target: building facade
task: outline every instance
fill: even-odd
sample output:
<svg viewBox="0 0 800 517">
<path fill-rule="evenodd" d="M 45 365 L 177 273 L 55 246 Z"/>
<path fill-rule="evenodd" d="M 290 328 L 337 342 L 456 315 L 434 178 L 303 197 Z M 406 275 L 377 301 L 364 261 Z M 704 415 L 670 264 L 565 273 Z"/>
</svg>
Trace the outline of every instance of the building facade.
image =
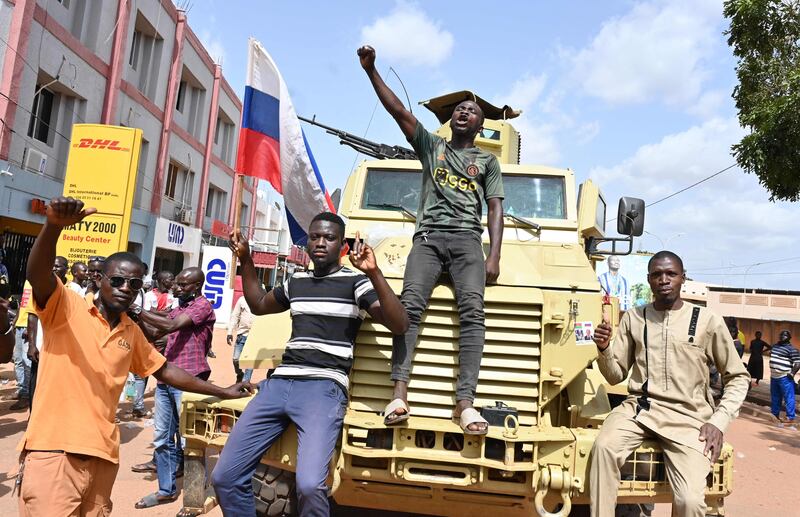
<svg viewBox="0 0 800 517">
<path fill-rule="evenodd" d="M 61 194 L 73 123 L 98 123 L 141 128 L 143 132 L 128 250 L 137 254 L 155 270 L 174 270 L 199 264 L 202 244 L 213 237 L 226 238 L 236 210 L 234 172 L 242 103 L 188 23 L 186 14 L 169 0 L 0 0 L 0 209 L 0 229 L 4 234 L 11 270 L 24 268 L 23 246 L 28 245 L 43 223 L 43 202 Z M 255 180 L 246 178 L 241 197 L 241 226 L 250 232 L 256 225 Z"/>
</svg>

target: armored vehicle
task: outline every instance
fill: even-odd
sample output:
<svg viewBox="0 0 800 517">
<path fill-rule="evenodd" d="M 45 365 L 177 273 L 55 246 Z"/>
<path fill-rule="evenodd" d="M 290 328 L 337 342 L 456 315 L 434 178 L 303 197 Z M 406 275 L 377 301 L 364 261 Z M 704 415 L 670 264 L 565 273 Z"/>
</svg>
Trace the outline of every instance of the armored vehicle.
<svg viewBox="0 0 800 517">
<path fill-rule="evenodd" d="M 496 406 L 502 418 L 483 436 L 467 436 L 451 419 L 457 373 L 459 320 L 452 287 L 444 274 L 424 314 L 408 392 L 411 418 L 399 427 L 385 427 L 381 411 L 391 398 L 390 363 L 393 336 L 383 327 L 365 319 L 356 342 L 349 403 L 340 442 L 331 465 L 331 494 L 338 505 L 435 515 L 563 516 L 585 512 L 588 504 L 588 470 L 591 448 L 606 415 L 625 395 L 625 386 L 608 387 L 595 365 L 597 350 L 585 330 L 600 321 L 605 310 L 613 322 L 619 319 L 618 303 L 603 294 L 593 266 L 606 255 L 631 253 L 633 236 L 643 233 L 644 205 L 639 199 L 621 198 L 617 223 L 618 238 L 606 236 L 607 204 L 597 185 L 588 180 L 576 188 L 574 171 L 519 163 L 521 137 L 509 121 L 519 114 L 507 106 L 497 108 L 470 92 L 457 92 L 422 102 L 443 124 L 436 132 L 447 139 L 450 129 L 447 123 L 454 107 L 465 98 L 477 101 L 487 117 L 475 144 L 498 157 L 505 182 L 504 229 L 500 275 L 497 284 L 488 286 L 485 293 L 486 337 L 475 406 Z M 410 250 L 421 183 L 421 166 L 410 149 L 381 145 L 323 126 L 353 147 L 377 159 L 363 161 L 349 177 L 339 205 L 339 213 L 346 217 L 348 237 L 360 232 L 374 248 L 381 269 L 397 294 L 401 291 L 406 258 Z M 204 460 L 208 449 L 221 448 L 249 399 L 225 401 L 185 394 L 181 426 L 186 443 L 184 504 L 199 510 L 214 505 L 213 490 L 207 489 Z M 293 513 L 292 484 L 296 458 L 296 433 L 291 427 L 265 455 L 253 481 L 259 512 L 267 516 Z M 626 462 L 618 500 L 630 515 L 639 515 L 640 505 L 672 501 L 658 444 L 646 442 Z M 292 324 L 288 313 L 258 317 L 239 362 L 244 367 L 272 369 L 280 358 Z M 732 452 L 727 445 L 708 479 L 707 498 L 710 513 L 721 513 L 723 500 L 732 488 Z"/>
</svg>

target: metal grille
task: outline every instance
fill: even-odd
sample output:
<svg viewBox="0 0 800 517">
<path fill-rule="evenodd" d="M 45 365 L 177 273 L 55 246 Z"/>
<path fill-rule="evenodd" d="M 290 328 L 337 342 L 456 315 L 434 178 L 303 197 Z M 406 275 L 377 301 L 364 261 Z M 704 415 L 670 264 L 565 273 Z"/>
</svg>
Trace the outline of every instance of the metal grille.
<svg viewBox="0 0 800 517">
<path fill-rule="evenodd" d="M 9 290 L 11 294 L 18 294 L 22 292 L 25 279 L 25 273 L 29 254 L 36 236 L 20 234 L 11 232 L 5 232 L 5 240 L 3 252 L 4 256 L 3 261 L 7 268 L 9 273 Z"/>
<path fill-rule="evenodd" d="M 511 303 L 487 300 L 485 304 L 486 322 L 486 342 L 483 353 L 475 407 L 491 405 L 496 401 L 502 401 L 518 410 L 521 424 L 534 425 L 536 421 L 540 359 L 541 305 L 517 300 Z M 447 286 L 439 286 L 434 290 L 429 307 L 424 313 L 413 363 L 409 392 L 409 401 L 412 415 L 450 419 L 455 401 L 455 386 L 458 373 L 458 351 L 459 319 L 452 289 Z M 374 324 L 368 320 L 363 324 L 357 340 L 353 372 L 351 376 L 351 409 L 374 412 L 381 412 L 392 396 L 391 369 L 392 335 L 381 325 Z"/>
</svg>

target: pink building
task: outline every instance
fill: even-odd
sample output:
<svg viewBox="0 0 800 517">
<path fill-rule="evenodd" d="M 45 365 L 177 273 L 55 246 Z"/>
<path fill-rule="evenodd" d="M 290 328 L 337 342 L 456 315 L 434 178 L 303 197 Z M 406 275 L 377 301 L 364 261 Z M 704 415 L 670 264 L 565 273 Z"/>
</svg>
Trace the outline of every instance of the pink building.
<svg viewBox="0 0 800 517">
<path fill-rule="evenodd" d="M 8 264 L 13 273 L 24 270 L 25 251 L 43 220 L 40 201 L 61 194 L 72 123 L 102 123 L 142 128 L 143 136 L 129 246 L 155 269 L 177 270 L 200 262 L 201 244 L 214 235 L 221 236 L 232 219 L 235 160 L 242 103 L 187 22 L 187 16 L 168 0 L 0 0 L 0 127 L 0 230 L 4 230 Z M 256 216 L 255 184 L 248 179 L 242 197 L 242 226 L 253 227 Z M 182 225 L 184 238 L 178 243 L 168 237 L 171 226 Z"/>
</svg>

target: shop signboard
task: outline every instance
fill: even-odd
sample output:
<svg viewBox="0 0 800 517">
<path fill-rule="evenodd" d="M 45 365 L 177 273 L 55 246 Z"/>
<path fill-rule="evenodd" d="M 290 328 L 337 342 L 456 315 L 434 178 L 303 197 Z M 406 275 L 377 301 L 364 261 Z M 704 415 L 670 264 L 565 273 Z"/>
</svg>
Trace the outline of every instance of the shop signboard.
<svg viewBox="0 0 800 517">
<path fill-rule="evenodd" d="M 233 301 L 233 290 L 229 287 L 231 283 L 231 276 L 232 254 L 229 248 L 220 246 L 203 246 L 202 269 L 205 275 L 205 282 L 202 293 L 210 302 L 215 312 L 217 324 L 227 324 L 230 318 Z"/>
<path fill-rule="evenodd" d="M 66 257 L 70 264 L 78 261 L 87 262 L 90 256 L 108 256 L 116 252 L 127 250 L 129 229 L 133 204 L 142 133 L 141 129 L 95 124 L 74 124 L 72 132 L 71 146 L 66 167 L 63 195 L 82 200 L 86 207 L 97 208 L 97 213 L 63 230 L 57 245 L 57 254 Z"/>
</svg>

